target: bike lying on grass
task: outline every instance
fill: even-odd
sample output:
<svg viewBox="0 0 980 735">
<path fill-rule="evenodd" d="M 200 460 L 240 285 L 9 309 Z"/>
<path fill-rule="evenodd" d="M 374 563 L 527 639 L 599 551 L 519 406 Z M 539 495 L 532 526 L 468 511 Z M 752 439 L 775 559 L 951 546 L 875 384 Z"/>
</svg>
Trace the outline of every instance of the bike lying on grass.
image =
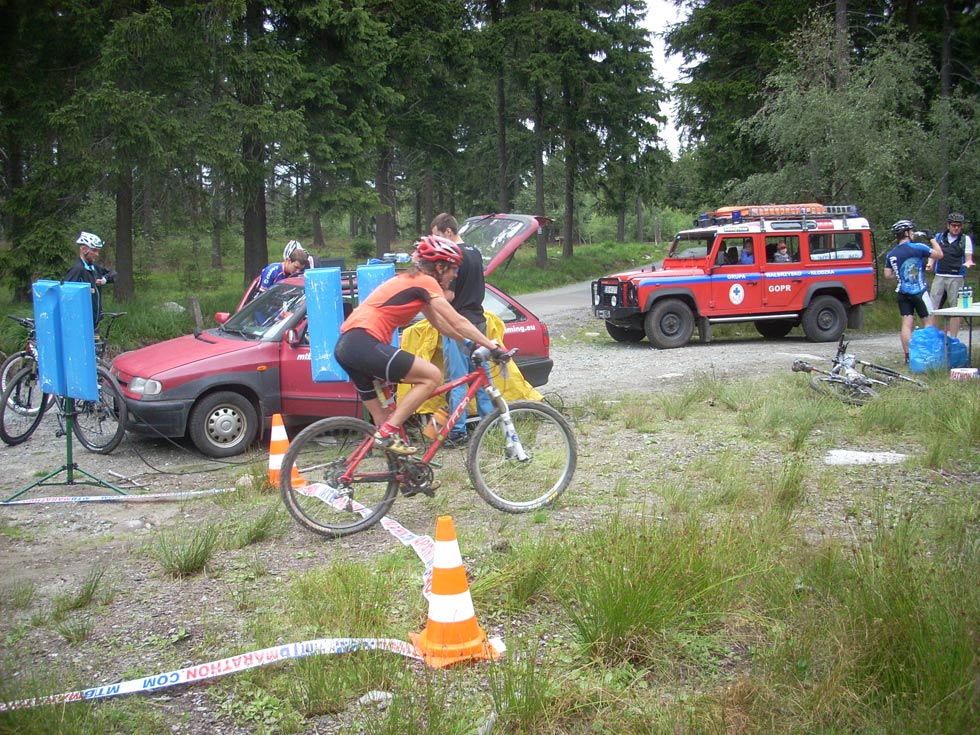
<svg viewBox="0 0 980 735">
<path fill-rule="evenodd" d="M 570 426 L 560 412 L 545 403 L 521 400 L 509 404 L 491 381 L 484 365 L 491 353 L 482 346 L 473 351 L 471 373 L 438 387 L 432 396 L 444 395 L 457 386 L 467 385 L 466 395 L 420 456 L 405 457 L 382 451 L 374 445 L 375 425 L 354 417 L 334 417 L 323 419 L 305 428 L 290 444 L 280 471 L 280 493 L 291 515 L 309 531 L 332 538 L 353 534 L 373 526 L 389 511 L 399 492 L 407 496 L 422 493 L 431 497 L 439 486 L 433 461 L 453 427 L 466 416 L 467 407 L 480 388 L 487 389 L 496 409 L 478 423 L 466 450 L 466 467 L 474 489 L 489 505 L 508 513 L 525 513 L 551 504 L 569 486 L 577 462 L 577 445 Z M 503 370 L 516 349 L 493 361 Z M 294 467 L 307 484 L 293 485 Z M 403 427 L 402 438 L 408 443 L 425 441 L 421 435 L 409 441 Z M 390 385 L 383 392 L 389 401 L 393 394 Z"/>
<path fill-rule="evenodd" d="M 920 390 L 925 390 L 929 387 L 922 381 L 887 367 L 859 359 L 853 354 L 847 352 L 848 343 L 842 333 L 830 371 L 822 370 L 803 360 L 795 360 L 791 369 L 795 372 L 805 372 L 813 374 L 810 383 L 811 387 L 819 393 L 833 397 L 852 405 L 862 405 L 878 397 L 880 389 L 896 385 L 901 385 Z"/>
</svg>

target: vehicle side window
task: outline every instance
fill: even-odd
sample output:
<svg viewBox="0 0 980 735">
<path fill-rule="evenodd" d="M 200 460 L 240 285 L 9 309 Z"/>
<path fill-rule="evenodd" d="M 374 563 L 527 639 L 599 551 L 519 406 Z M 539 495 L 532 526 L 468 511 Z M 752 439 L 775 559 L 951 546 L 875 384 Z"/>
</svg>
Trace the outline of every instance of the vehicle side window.
<svg viewBox="0 0 980 735">
<path fill-rule="evenodd" d="M 716 256 L 716 264 L 720 266 L 745 265 L 754 262 L 753 241 L 751 238 L 728 238 L 723 240 Z"/>
<path fill-rule="evenodd" d="M 865 235 L 861 232 L 848 232 L 844 233 L 837 233 L 809 234 L 810 259 L 815 261 L 828 260 L 850 260 L 863 258 L 865 253 Z"/>
<path fill-rule="evenodd" d="M 767 236 L 765 241 L 766 263 L 774 263 L 799 262 L 800 239 L 797 235 L 786 236 L 780 235 L 778 236 Z"/>
</svg>

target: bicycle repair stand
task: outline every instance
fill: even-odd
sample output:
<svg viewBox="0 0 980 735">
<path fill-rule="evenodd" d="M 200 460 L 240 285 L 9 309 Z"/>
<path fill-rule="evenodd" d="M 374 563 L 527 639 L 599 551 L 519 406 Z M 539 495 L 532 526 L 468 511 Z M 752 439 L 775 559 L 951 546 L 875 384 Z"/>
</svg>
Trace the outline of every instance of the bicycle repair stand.
<svg viewBox="0 0 980 735">
<path fill-rule="evenodd" d="M 39 486 L 56 485 L 65 485 L 69 486 L 84 485 L 102 487 L 112 490 L 121 495 L 128 495 L 125 491 L 79 467 L 73 460 L 72 434 L 75 417 L 75 399 L 70 397 L 64 397 L 64 410 L 66 445 L 66 462 L 58 469 L 48 474 L 19 491 L 2 502 L 10 502 Z M 55 477 L 65 472 L 67 476 L 65 482 L 48 482 Z M 79 473 L 90 479 L 85 481 L 76 482 L 74 474 Z"/>
</svg>

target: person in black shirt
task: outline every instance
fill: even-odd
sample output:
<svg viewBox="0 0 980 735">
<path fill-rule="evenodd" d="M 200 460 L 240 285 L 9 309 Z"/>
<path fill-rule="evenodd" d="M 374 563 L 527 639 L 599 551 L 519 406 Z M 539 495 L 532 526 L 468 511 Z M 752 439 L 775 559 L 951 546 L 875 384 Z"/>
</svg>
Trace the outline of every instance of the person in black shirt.
<svg viewBox="0 0 980 735">
<path fill-rule="evenodd" d="M 458 245 L 463 254 L 463 261 L 454 280 L 446 291 L 446 297 L 456 311 L 465 317 L 485 335 L 487 327 L 483 309 L 485 290 L 483 258 L 479 250 L 465 243 L 460 236 L 457 218 L 447 213 L 443 213 L 435 217 L 430 226 L 431 234 L 447 238 Z M 466 350 L 460 342 L 444 335 L 443 340 L 443 361 L 447 382 L 471 372 Z M 443 445 L 449 447 L 462 447 L 469 441 L 465 421 L 459 421 Z M 481 418 L 493 411 L 493 404 L 485 390 L 481 389 L 476 396 L 478 413 Z M 467 387 L 463 385 L 450 391 L 448 400 L 450 415 L 464 397 Z"/>
<path fill-rule="evenodd" d="M 78 282 L 90 284 L 92 298 L 93 318 L 93 327 L 97 329 L 103 313 L 101 287 L 106 284 L 114 282 L 117 275 L 116 271 L 102 266 L 95 262 L 100 254 L 104 242 L 96 235 L 82 230 L 76 242 L 79 246 L 79 257 L 69 269 L 62 280 L 66 282 Z"/>
</svg>

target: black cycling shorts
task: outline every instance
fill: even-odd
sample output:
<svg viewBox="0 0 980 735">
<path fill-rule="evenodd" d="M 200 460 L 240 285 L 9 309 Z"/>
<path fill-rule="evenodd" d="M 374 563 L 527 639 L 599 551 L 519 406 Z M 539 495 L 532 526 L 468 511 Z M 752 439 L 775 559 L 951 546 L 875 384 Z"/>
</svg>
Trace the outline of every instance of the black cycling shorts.
<svg viewBox="0 0 980 735">
<path fill-rule="evenodd" d="M 392 345 L 382 343 L 364 329 L 354 328 L 342 334 L 335 347 L 335 356 L 338 362 L 347 372 L 362 400 L 366 401 L 377 397 L 374 381 L 379 380 L 392 383 L 400 383 L 411 369 L 415 359 L 415 355 Z"/>
<path fill-rule="evenodd" d="M 900 313 L 903 317 L 911 316 L 915 313 L 922 319 L 926 318 L 930 313 L 930 308 L 931 298 L 927 302 L 928 296 L 928 291 L 917 294 L 908 294 L 899 292 L 897 295 L 898 306 Z"/>
</svg>

